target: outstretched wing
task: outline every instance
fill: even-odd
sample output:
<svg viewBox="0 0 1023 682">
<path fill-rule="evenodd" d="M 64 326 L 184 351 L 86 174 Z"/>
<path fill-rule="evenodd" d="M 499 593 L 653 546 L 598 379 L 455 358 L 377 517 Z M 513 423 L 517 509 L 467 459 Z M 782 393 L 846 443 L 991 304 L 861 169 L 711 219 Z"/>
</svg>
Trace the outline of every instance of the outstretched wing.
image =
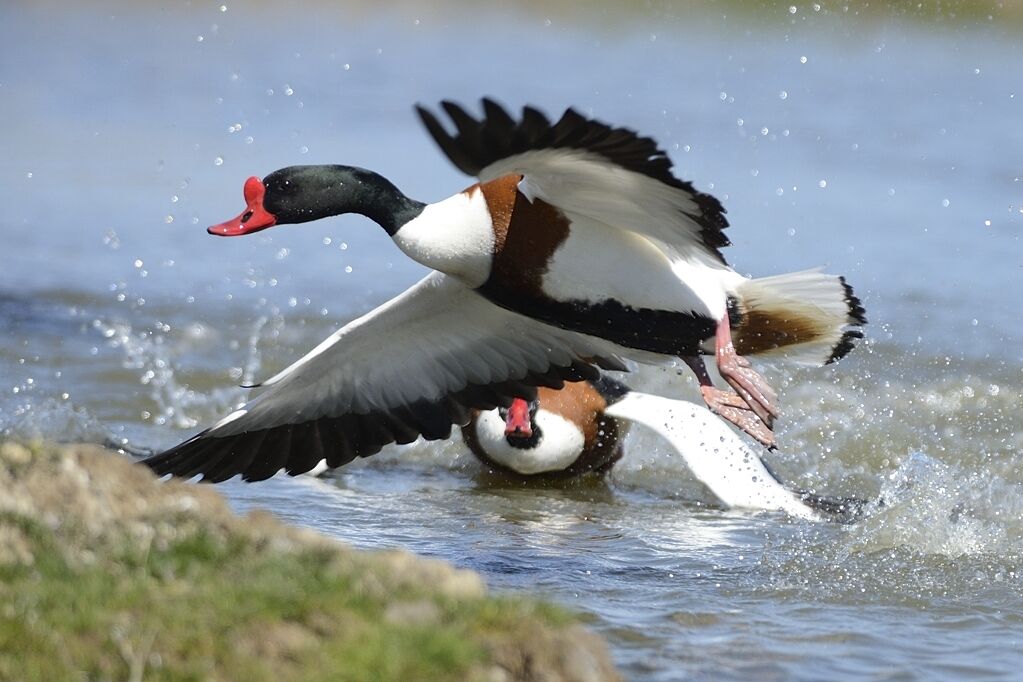
<svg viewBox="0 0 1023 682">
<path fill-rule="evenodd" d="M 781 510 L 797 518 L 819 520 L 825 518 L 800 495 L 784 486 L 771 472 L 756 453 L 739 438 L 723 421 L 699 404 L 631 391 L 606 409 L 605 414 L 639 423 L 653 430 L 666 439 L 677 454 L 681 456 L 695 477 L 727 506 L 752 509 Z"/>
<path fill-rule="evenodd" d="M 723 231 L 728 225 L 723 207 L 715 197 L 695 190 L 692 184 L 673 176 L 671 160 L 655 141 L 626 128 L 616 128 L 585 117 L 570 108 L 553 124 L 540 111 L 526 106 L 519 121 L 490 99 L 482 100 L 484 115 L 479 121 L 455 103 L 445 101 L 440 104 L 457 130 L 452 136 L 433 113 L 418 105 L 417 110 L 429 133 L 452 162 L 462 171 L 486 181 L 510 174 L 523 175 L 521 190 L 531 198 L 539 198 L 570 215 L 577 214 L 650 237 L 673 251 L 684 254 L 703 253 L 718 263 L 725 263 L 719 249 L 730 244 Z"/>
<path fill-rule="evenodd" d="M 407 443 L 421 436 L 430 439 L 448 438 L 453 424 L 467 424 L 470 409 L 488 409 L 509 404 L 514 396 L 533 396 L 537 385 L 560 387 L 564 382 L 596 377 L 595 365 L 624 370 L 609 342 L 547 326 L 496 306 L 455 280 L 435 271 L 404 293 L 334 333 L 309 354 L 260 386 L 260 393 L 211 428 L 167 451 L 143 461 L 157 473 L 191 477 L 202 473 L 204 480 L 221 481 L 240 473 L 247 480 L 264 480 L 283 468 L 293 475 L 307 471 L 323 460 L 332 468 L 374 454 L 390 442 Z"/>
</svg>

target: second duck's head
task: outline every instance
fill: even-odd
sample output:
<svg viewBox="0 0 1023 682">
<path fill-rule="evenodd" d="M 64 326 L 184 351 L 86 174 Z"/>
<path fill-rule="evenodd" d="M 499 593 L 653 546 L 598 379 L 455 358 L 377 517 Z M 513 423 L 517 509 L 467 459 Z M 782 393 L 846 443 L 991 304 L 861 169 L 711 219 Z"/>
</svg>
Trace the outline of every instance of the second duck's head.
<svg viewBox="0 0 1023 682">
<path fill-rule="evenodd" d="M 521 398 L 515 398 L 509 408 L 499 408 L 499 415 L 505 419 L 505 438 L 511 446 L 525 449 L 533 447 L 537 444 L 542 434 L 536 423 L 536 415 L 540 405 L 538 400 L 527 401 Z"/>
</svg>

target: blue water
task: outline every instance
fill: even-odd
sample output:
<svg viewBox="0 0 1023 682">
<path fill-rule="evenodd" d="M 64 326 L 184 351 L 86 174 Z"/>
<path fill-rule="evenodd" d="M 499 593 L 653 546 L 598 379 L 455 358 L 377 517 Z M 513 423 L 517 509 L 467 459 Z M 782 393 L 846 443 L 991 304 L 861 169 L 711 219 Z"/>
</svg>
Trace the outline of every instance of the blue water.
<svg viewBox="0 0 1023 682">
<path fill-rule="evenodd" d="M 921 19 L 806 5 L 745 13 L 731 3 L 694 14 L 682 3 L 632 11 L 576 6 L 499 11 L 464 5 L 374 7 L 315 3 L 300 11 L 269 3 L 73 4 L 9 1 L 0 8 L 0 362 L 0 428 L 10 435 L 95 440 L 113 437 L 156 448 L 171 445 L 213 420 L 245 395 L 238 386 L 281 369 L 340 325 L 407 287 L 422 274 L 374 225 L 354 217 L 267 231 L 246 239 L 209 238 L 203 228 L 239 213 L 244 178 L 296 163 L 345 163 L 373 168 L 422 201 L 438 200 L 469 184 L 434 148 L 412 113 L 412 104 L 493 96 L 509 105 L 534 104 L 553 114 L 567 106 L 657 137 L 684 176 L 724 200 L 731 221 L 729 258 L 740 271 L 762 275 L 820 265 L 847 276 L 864 300 L 871 323 L 868 342 L 844 361 L 821 371 L 766 367 L 785 409 L 771 466 L 798 487 L 888 501 L 851 526 L 811 525 L 776 515 L 721 511 L 653 437 L 638 432 L 606 484 L 558 490 L 497 486 L 478 477 L 476 465 L 458 443 L 395 448 L 321 481 L 285 479 L 221 487 L 237 509 L 263 508 L 361 547 L 404 547 L 481 571 L 495 590 L 537 592 L 585 613 L 630 679 L 1013 679 L 1021 666 L 1023 453 L 1023 321 L 1016 301 L 1023 278 L 1023 150 L 1020 26 L 1001 13 L 990 20 Z M 649 391 L 695 400 L 694 386 L 672 371 L 645 369 L 628 381 Z"/>
</svg>

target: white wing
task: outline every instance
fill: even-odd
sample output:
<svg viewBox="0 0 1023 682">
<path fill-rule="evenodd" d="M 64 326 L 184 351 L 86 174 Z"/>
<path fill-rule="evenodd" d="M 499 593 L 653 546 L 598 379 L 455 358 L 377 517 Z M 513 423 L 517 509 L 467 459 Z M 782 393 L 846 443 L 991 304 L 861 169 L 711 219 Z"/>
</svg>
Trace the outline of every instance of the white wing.
<svg viewBox="0 0 1023 682">
<path fill-rule="evenodd" d="M 692 185 L 673 176 L 670 158 L 650 139 L 625 128 L 614 128 L 569 110 L 553 125 L 542 113 L 526 106 L 519 122 L 491 100 L 483 99 L 484 117 L 478 121 L 456 104 L 443 101 L 442 106 L 455 125 L 458 134 L 452 136 L 432 113 L 421 107 L 416 108 L 429 132 L 450 160 L 464 172 L 486 181 L 510 174 L 522 175 L 521 191 L 529 198 L 538 198 L 564 211 L 568 216 L 579 215 L 652 238 L 668 252 L 722 267 L 725 262 L 718 249 L 729 244 L 722 230 L 728 226 L 721 203 L 712 196 L 698 192 Z"/>
<path fill-rule="evenodd" d="M 532 396 L 537 385 L 561 386 L 564 381 L 596 376 L 594 363 L 622 369 L 610 342 L 558 329 L 498 307 L 453 279 L 435 271 L 404 293 L 339 330 L 297 362 L 262 385 L 256 397 L 203 433 L 145 462 L 158 473 L 223 480 L 241 472 L 247 480 L 265 479 L 284 467 L 290 473 L 303 473 L 325 458 L 329 466 L 339 466 L 358 456 L 369 456 L 389 442 L 408 443 L 421 435 L 428 439 L 448 438 L 452 424 L 466 424 L 470 408 L 491 409 L 517 395 Z"/>
<path fill-rule="evenodd" d="M 608 415 L 633 421 L 652 429 L 667 440 L 697 478 L 724 504 L 731 507 L 768 510 L 781 510 L 795 517 L 811 520 L 823 520 L 823 516 L 805 503 L 798 495 L 781 484 L 770 472 L 756 453 L 751 449 L 720 419 L 704 407 L 693 403 L 632 391 L 604 411 Z"/>
</svg>

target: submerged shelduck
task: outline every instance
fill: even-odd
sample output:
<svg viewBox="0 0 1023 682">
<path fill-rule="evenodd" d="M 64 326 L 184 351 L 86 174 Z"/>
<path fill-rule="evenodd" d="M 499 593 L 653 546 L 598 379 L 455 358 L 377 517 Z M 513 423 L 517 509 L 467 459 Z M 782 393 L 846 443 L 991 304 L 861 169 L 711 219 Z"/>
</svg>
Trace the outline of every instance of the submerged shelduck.
<svg viewBox="0 0 1023 682">
<path fill-rule="evenodd" d="M 778 412 L 774 392 L 748 362 L 746 355 L 781 355 L 802 363 L 823 364 L 843 357 L 862 334 L 863 308 L 843 278 L 810 271 L 749 280 L 729 267 L 719 249 L 728 245 L 722 204 L 671 174 L 672 162 L 652 139 L 586 118 L 569 108 L 555 124 L 529 106 L 518 121 L 491 100 L 483 100 L 483 118 L 476 119 L 454 103 L 441 104 L 456 130 L 451 134 L 431 111 L 417 109 L 427 129 L 453 164 L 480 181 L 446 200 L 428 204 L 409 198 L 378 173 L 347 166 L 293 166 L 245 182 L 246 209 L 236 218 L 209 228 L 211 235 L 232 236 L 349 213 L 363 214 L 381 225 L 404 253 L 435 271 L 402 294 L 339 330 L 299 361 L 260 385 L 256 396 L 209 429 L 145 462 L 157 472 L 220 481 L 240 473 L 247 481 L 267 478 L 282 468 L 296 475 L 324 460 L 332 468 L 375 453 L 386 443 L 449 437 L 452 425 L 468 423 L 470 410 L 509 406 L 515 396 L 534 398 L 537 386 L 561 387 L 564 382 L 597 378 L 599 368 L 624 370 L 623 358 L 644 362 L 685 361 L 696 373 L 706 405 L 767 446 L 775 444 L 771 427 Z M 701 355 L 710 354 L 733 392 L 713 386 Z"/>
<path fill-rule="evenodd" d="M 502 407 L 491 410 L 474 410 L 470 422 L 462 428 L 463 440 L 473 454 L 492 471 L 514 477 L 565 479 L 592 473 L 603 475 L 622 457 L 624 440 L 630 423 L 605 414 L 609 407 L 628 393 L 626 386 L 603 375 L 596 380 L 566 383 L 561 390 L 541 386 L 532 400 L 516 397 L 507 408 Z"/>
</svg>

